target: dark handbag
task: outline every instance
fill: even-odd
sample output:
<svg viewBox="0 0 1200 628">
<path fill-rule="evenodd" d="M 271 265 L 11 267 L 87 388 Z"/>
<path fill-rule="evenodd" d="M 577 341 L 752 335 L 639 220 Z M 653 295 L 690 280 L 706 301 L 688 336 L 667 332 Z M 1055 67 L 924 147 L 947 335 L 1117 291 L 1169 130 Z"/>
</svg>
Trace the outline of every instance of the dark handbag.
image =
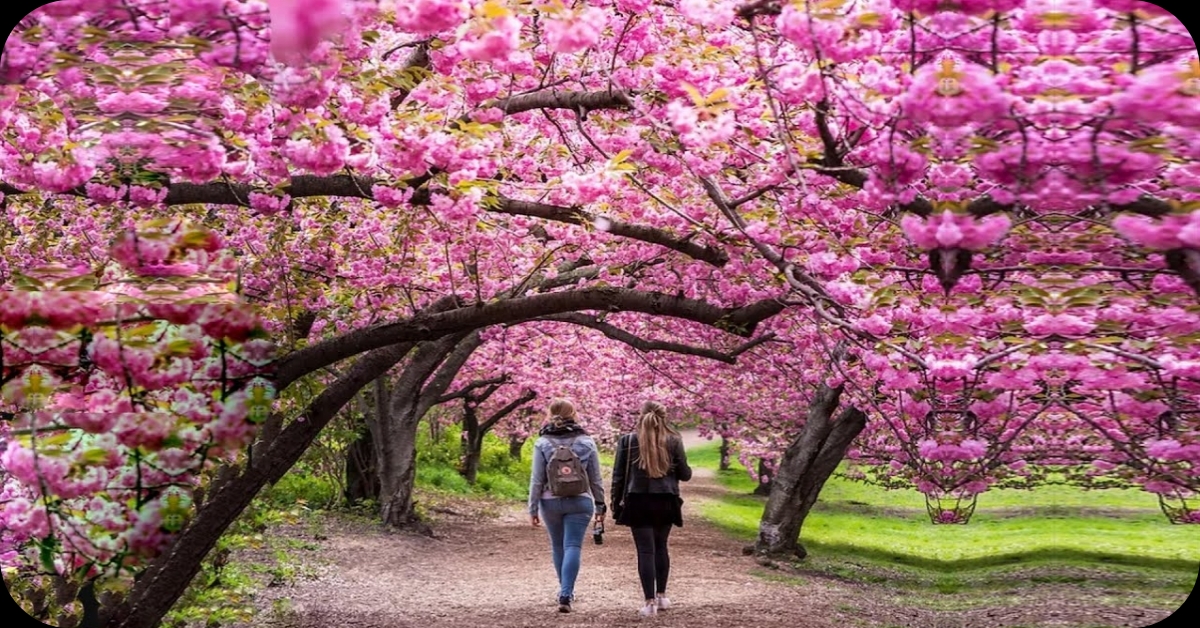
<svg viewBox="0 0 1200 628">
<path fill-rule="evenodd" d="M 614 505 L 614 520 L 619 522 L 625 507 L 626 498 L 628 494 L 628 488 L 631 482 L 630 470 L 631 460 L 631 449 L 632 435 L 626 442 L 626 475 L 621 499 L 618 503 Z"/>
</svg>

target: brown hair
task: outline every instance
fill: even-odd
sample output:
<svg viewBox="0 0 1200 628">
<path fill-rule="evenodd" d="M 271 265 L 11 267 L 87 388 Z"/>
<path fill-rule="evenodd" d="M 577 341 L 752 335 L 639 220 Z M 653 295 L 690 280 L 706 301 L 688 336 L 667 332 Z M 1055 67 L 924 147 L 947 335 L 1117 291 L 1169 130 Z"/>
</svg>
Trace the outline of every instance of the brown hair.
<svg viewBox="0 0 1200 628">
<path fill-rule="evenodd" d="M 560 398 L 556 398 L 551 401 L 548 410 L 550 420 L 561 419 L 567 419 L 572 420 L 576 418 L 576 412 L 574 404 L 568 400 Z"/>
<path fill-rule="evenodd" d="M 671 434 L 678 436 L 678 432 L 668 424 L 665 405 L 654 401 L 646 401 L 642 407 L 637 429 L 639 452 L 638 466 L 652 478 L 660 478 L 666 476 L 671 467 L 671 457 L 668 445 Z"/>
</svg>

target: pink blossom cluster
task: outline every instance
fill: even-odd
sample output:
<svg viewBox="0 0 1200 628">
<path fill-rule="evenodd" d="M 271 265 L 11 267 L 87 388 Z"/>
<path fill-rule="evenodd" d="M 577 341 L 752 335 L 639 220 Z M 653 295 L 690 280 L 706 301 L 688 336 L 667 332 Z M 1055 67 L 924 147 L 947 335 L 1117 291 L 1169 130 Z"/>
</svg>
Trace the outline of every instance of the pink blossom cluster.
<svg viewBox="0 0 1200 628">
<path fill-rule="evenodd" d="M 0 393 L 0 403 L 16 417 L 2 433 L 0 517 L 8 546 L 4 567 L 25 564 L 31 541 L 55 533 L 64 548 L 54 559 L 61 574 L 94 574 L 131 569 L 157 554 L 180 528 L 161 517 L 164 508 L 181 508 L 172 493 L 186 500 L 202 471 L 218 459 L 231 457 L 246 446 L 273 403 L 274 392 L 265 379 L 274 353 L 255 314 L 220 288 L 230 269 L 213 233 L 178 223 L 162 222 L 120 236 L 110 252 L 121 265 L 96 272 L 54 268 L 32 272 L 21 285 L 0 291 L 0 342 L 5 384 Z M 189 272 L 160 272 L 165 265 L 189 264 Z"/>
<path fill-rule="evenodd" d="M 901 224 L 907 237 L 918 247 L 923 250 L 938 248 L 949 249 L 957 248 L 974 251 L 978 251 L 999 241 L 1009 229 L 1011 222 L 1005 214 L 991 215 L 978 220 L 968 215 L 956 214 L 946 211 L 924 220 L 910 214 L 902 217 Z"/>
</svg>

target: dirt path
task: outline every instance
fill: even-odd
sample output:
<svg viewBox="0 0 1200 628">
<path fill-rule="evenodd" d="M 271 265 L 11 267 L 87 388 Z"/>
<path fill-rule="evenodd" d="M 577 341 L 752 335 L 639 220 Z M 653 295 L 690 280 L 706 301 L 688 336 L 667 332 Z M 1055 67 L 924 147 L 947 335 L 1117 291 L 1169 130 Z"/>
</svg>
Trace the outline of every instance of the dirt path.
<svg viewBox="0 0 1200 628">
<path fill-rule="evenodd" d="M 439 539 L 389 533 L 365 526 L 330 531 L 319 553 L 326 563 L 316 578 L 266 590 L 263 601 L 268 609 L 273 599 L 287 598 L 292 612 L 258 619 L 255 624 L 303 628 L 334 625 L 349 628 L 436 628 L 454 626 L 520 627 L 619 626 L 645 624 L 636 615 L 640 597 L 634 549 L 628 530 L 610 523 L 602 547 L 586 539 L 574 613 L 557 614 L 554 598 L 557 589 L 545 530 L 531 527 L 521 507 L 514 506 L 497 518 L 476 520 L 450 518 L 437 525 Z M 676 607 L 649 622 L 655 625 L 706 628 L 762 627 L 825 628 L 849 623 L 832 601 L 847 599 L 839 584 L 813 583 L 799 587 L 768 581 L 752 573 L 763 568 L 742 555 L 741 545 L 700 520 L 697 511 L 705 493 L 720 491 L 710 474 L 702 471 L 685 488 L 685 527 L 672 532 L 672 576 L 668 592 Z M 696 435 L 688 434 L 688 445 L 698 443 Z"/>
<path fill-rule="evenodd" d="M 1014 604 L 959 611 L 918 610 L 889 588 L 804 573 L 800 578 L 768 569 L 742 554 L 742 544 L 699 519 L 703 501 L 725 493 L 709 470 L 697 469 L 692 481 L 684 485 L 685 528 L 673 530 L 671 540 L 672 574 L 668 592 L 676 608 L 647 621 L 636 616 L 641 596 L 634 549 L 628 530 L 610 523 L 602 547 L 586 539 L 574 613 L 564 615 L 556 612 L 556 586 L 545 529 L 531 527 L 522 506 L 505 502 L 498 514 L 481 512 L 479 501 L 463 500 L 434 507 L 436 538 L 387 531 L 375 524 L 330 517 L 318 536 L 307 526 L 286 526 L 271 532 L 280 537 L 293 537 L 309 546 L 310 576 L 265 589 L 255 598 L 260 611 L 253 628 L 464 628 L 673 626 L 695 628 L 941 628 L 1105 626 L 1148 625 L 1170 613 L 1146 609 L 1099 606 L 1067 585 L 1043 585 L 1035 591 L 1013 589 Z M 689 448 L 706 442 L 690 431 L 684 437 Z"/>
</svg>

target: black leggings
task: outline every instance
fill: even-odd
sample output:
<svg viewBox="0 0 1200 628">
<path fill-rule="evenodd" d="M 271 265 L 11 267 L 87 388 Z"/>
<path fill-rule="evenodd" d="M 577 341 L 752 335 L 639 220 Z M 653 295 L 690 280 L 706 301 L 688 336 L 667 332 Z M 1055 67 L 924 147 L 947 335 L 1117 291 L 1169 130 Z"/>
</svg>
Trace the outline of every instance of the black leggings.
<svg viewBox="0 0 1200 628">
<path fill-rule="evenodd" d="M 668 524 L 651 527 L 633 527 L 632 531 L 637 553 L 639 576 L 646 601 L 655 599 L 656 595 L 665 593 L 669 572 L 668 538 L 672 525 Z"/>
</svg>

